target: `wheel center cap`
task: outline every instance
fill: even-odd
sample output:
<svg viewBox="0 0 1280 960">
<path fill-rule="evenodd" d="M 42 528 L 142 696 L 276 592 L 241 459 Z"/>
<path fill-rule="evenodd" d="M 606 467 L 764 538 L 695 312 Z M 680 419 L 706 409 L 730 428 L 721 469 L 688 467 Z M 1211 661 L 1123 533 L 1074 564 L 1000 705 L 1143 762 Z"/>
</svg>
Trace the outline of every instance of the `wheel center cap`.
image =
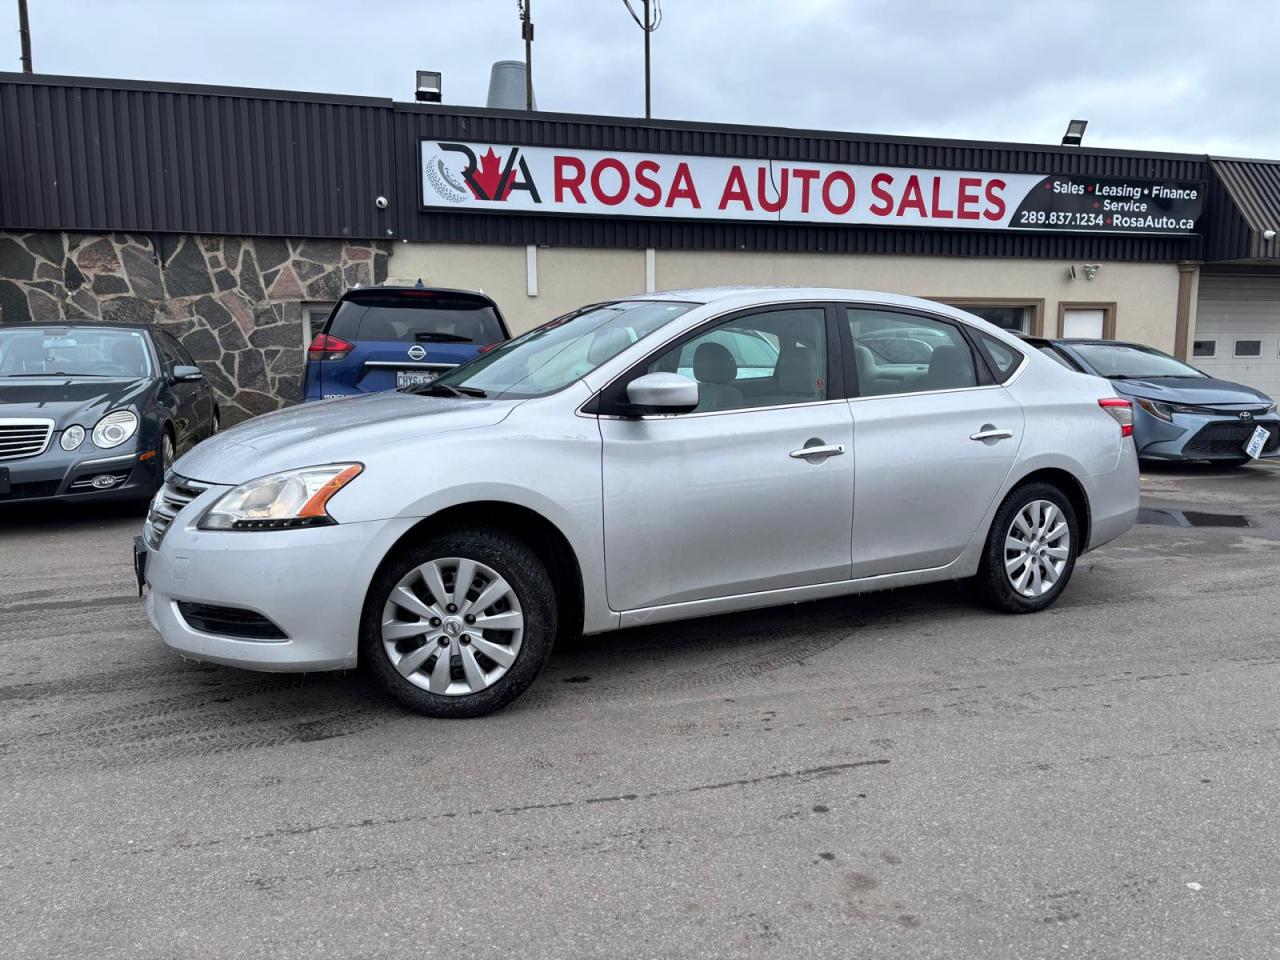
<svg viewBox="0 0 1280 960">
<path fill-rule="evenodd" d="M 448 636 L 453 637 L 459 636 L 463 628 L 463 624 L 461 620 L 455 617 L 450 617 L 443 622 L 443 630 Z"/>
</svg>

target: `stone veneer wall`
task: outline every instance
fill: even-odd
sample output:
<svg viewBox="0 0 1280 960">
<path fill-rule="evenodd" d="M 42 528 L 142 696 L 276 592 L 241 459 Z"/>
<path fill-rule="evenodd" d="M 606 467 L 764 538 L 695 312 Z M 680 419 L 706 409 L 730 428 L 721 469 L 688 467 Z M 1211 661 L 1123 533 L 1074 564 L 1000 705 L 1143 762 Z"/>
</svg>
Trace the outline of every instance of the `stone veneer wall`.
<svg viewBox="0 0 1280 960">
<path fill-rule="evenodd" d="M 7 322 L 89 320 L 154 323 L 177 336 L 201 366 L 218 395 L 224 425 L 300 400 L 304 352 L 301 304 L 312 301 L 333 301 L 354 284 L 382 283 L 386 278 L 389 245 L 385 242 L 269 238 L 36 232 L 23 234 L 0 233 L 0 318 Z"/>
</svg>

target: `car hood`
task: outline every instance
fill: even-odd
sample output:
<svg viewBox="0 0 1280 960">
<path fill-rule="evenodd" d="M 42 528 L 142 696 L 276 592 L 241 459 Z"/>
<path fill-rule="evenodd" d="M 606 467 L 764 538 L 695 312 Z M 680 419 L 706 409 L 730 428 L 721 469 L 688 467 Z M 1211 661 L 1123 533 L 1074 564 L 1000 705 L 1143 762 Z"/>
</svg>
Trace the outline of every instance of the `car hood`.
<svg viewBox="0 0 1280 960">
<path fill-rule="evenodd" d="M 1112 385 L 1122 394 L 1156 400 L 1194 405 L 1238 405 L 1245 406 L 1270 405 L 1271 399 L 1259 391 L 1247 386 L 1215 378 L 1158 377 L 1138 380 L 1111 380 Z"/>
<path fill-rule="evenodd" d="M 76 423 L 90 430 L 106 412 L 122 407 L 140 404 L 152 381 L 148 379 L 115 379 L 48 377 L 0 378 L 0 418 L 47 418 L 55 420 L 55 430 Z"/>
<path fill-rule="evenodd" d="M 392 391 L 304 404 L 256 417 L 205 440 L 175 463 L 174 472 L 189 479 L 218 484 L 236 484 L 281 471 L 334 462 L 361 461 L 387 448 L 433 435 L 500 423 L 520 401 L 431 397 Z"/>
</svg>

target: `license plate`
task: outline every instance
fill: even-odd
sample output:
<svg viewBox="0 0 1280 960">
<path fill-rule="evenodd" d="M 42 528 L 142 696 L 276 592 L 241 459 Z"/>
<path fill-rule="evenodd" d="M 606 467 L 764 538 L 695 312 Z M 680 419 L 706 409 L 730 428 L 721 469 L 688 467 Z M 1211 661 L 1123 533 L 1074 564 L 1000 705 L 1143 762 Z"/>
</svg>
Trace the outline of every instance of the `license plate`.
<svg viewBox="0 0 1280 960">
<path fill-rule="evenodd" d="M 133 564 L 137 588 L 139 597 L 143 596 L 146 578 L 147 548 L 144 539 L 140 536 L 135 536 L 133 542 Z"/>
<path fill-rule="evenodd" d="M 1260 457 L 1264 447 L 1268 440 L 1270 435 L 1268 430 L 1264 427 L 1258 425 L 1244 449 L 1249 457 L 1256 459 Z"/>
<path fill-rule="evenodd" d="M 423 370 L 398 370 L 396 374 L 396 385 L 398 389 L 430 383 L 440 375 L 437 371 Z"/>
<path fill-rule="evenodd" d="M 11 491 L 10 471 L 8 467 L 0 467 L 0 495 L 8 495 Z"/>
</svg>

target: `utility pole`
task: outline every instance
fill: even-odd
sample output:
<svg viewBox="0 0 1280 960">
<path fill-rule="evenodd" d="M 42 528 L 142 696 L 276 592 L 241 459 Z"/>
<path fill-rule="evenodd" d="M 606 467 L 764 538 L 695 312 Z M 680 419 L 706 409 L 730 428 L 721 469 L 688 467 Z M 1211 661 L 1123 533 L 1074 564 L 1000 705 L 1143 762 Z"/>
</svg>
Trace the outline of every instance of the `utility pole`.
<svg viewBox="0 0 1280 960">
<path fill-rule="evenodd" d="M 642 0 L 642 10 L 637 13 L 630 0 L 623 0 L 624 5 L 632 18 L 644 33 L 644 77 L 645 99 L 645 119 L 651 119 L 651 42 L 650 35 L 662 24 L 663 16 L 661 0 Z"/>
<path fill-rule="evenodd" d="M 31 43 L 27 4 L 26 0 L 18 0 L 19 25 L 22 72 L 28 74 L 33 73 L 31 49 Z"/>
<path fill-rule="evenodd" d="M 650 18 L 650 0 L 643 0 L 644 62 L 645 88 L 645 118 L 650 120 L 651 116 L 650 56 L 650 38 L 653 29 Z"/>
<path fill-rule="evenodd" d="M 534 37 L 534 27 L 531 17 L 531 0 L 520 0 L 520 11 L 522 23 L 522 35 L 525 45 L 526 85 L 526 110 L 533 111 L 533 92 L 531 54 L 532 44 Z"/>
</svg>

